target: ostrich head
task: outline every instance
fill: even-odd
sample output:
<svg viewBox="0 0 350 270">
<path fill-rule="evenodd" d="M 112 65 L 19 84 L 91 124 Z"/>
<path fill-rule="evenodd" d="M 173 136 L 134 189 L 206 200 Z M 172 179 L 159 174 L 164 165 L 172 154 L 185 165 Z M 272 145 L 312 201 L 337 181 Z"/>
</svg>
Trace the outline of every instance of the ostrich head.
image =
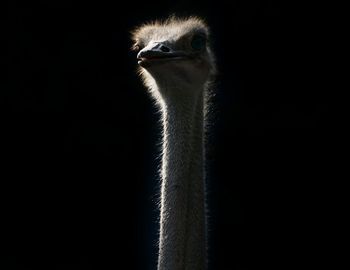
<svg viewBox="0 0 350 270">
<path fill-rule="evenodd" d="M 194 17 L 183 19 L 172 17 L 163 22 L 154 22 L 140 26 L 133 32 L 134 50 L 138 52 L 137 57 L 140 68 L 140 73 L 143 78 L 145 84 L 157 98 L 166 96 L 165 90 L 175 88 L 179 91 L 170 91 L 182 95 L 186 95 L 180 90 L 189 92 L 188 89 L 195 91 L 199 91 L 205 89 L 210 77 L 215 73 L 215 69 L 214 58 L 209 45 L 209 31 L 207 26 L 201 19 Z"/>
</svg>

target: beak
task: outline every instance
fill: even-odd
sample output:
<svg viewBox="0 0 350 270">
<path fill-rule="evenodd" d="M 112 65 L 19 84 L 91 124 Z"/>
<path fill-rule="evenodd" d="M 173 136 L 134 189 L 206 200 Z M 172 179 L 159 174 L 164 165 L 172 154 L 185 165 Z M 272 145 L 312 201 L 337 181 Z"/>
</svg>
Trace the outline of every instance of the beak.
<svg viewBox="0 0 350 270">
<path fill-rule="evenodd" d="M 185 57 L 185 55 L 183 52 L 175 51 L 168 46 L 163 43 L 159 42 L 155 42 L 157 43 L 152 43 L 148 45 L 144 48 L 137 54 L 138 64 L 143 67 L 146 67 L 153 63 L 159 62 L 163 62 L 169 60 L 181 59 Z"/>
</svg>

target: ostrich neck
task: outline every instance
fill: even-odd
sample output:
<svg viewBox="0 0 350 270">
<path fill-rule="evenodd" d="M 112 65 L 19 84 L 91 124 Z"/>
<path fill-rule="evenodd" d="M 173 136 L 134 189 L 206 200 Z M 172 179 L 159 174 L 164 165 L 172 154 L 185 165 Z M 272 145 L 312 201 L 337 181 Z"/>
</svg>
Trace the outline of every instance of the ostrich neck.
<svg viewBox="0 0 350 270">
<path fill-rule="evenodd" d="M 204 159 L 204 134 L 203 89 L 198 89 L 197 95 L 182 97 L 176 96 L 169 97 L 169 103 L 165 97 L 162 107 L 163 117 L 163 154 L 161 176 L 162 180 L 161 187 L 161 206 L 159 252 L 158 270 L 206 270 L 206 229 L 205 206 Z M 167 89 L 167 93 L 179 92 L 179 89 Z M 183 93 L 193 93 L 193 89 L 188 89 L 188 92 L 181 89 Z"/>
</svg>

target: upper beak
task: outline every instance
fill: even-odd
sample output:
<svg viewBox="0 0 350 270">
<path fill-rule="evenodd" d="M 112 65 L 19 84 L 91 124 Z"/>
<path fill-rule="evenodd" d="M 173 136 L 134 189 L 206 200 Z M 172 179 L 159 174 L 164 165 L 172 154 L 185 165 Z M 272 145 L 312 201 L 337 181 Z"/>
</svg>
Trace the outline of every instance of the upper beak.
<svg viewBox="0 0 350 270">
<path fill-rule="evenodd" d="M 160 42 L 156 42 L 158 43 L 152 43 L 147 46 L 140 51 L 137 55 L 138 62 L 141 66 L 145 66 L 150 62 L 163 60 L 171 58 L 182 58 L 186 55 L 184 53 L 177 51 L 175 51 L 168 46 Z"/>
</svg>

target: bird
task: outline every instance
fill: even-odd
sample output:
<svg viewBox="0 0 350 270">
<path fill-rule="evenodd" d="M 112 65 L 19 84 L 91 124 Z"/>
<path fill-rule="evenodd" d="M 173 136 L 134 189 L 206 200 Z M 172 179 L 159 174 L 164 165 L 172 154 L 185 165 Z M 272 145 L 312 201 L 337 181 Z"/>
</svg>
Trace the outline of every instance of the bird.
<svg viewBox="0 0 350 270">
<path fill-rule="evenodd" d="M 131 33 L 133 44 L 132 49 L 137 52 L 138 73 L 160 112 L 162 131 L 160 175 L 160 208 L 158 254 L 157 270 L 204 270 L 208 268 L 208 253 L 206 185 L 205 172 L 205 138 L 209 105 L 213 82 L 216 74 L 216 63 L 210 40 L 210 32 L 207 24 L 201 17 L 191 16 L 184 18 L 172 16 L 165 19 L 145 23 L 135 28 Z"/>
</svg>

